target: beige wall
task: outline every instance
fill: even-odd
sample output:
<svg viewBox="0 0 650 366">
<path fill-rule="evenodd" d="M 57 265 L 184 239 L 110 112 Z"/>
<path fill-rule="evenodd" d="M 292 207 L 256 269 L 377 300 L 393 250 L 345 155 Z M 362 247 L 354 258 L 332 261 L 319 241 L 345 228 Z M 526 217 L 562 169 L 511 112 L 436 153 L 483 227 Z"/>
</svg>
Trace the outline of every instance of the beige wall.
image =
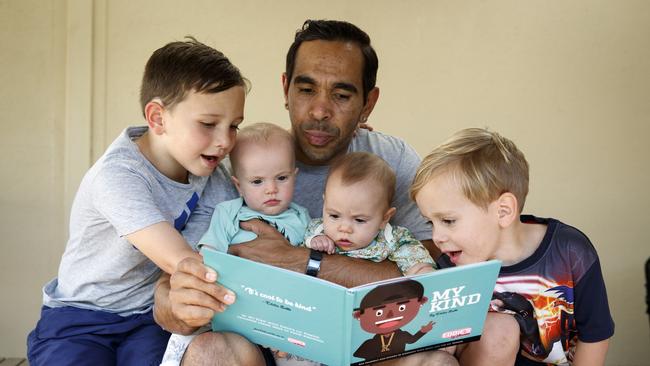
<svg viewBox="0 0 650 366">
<path fill-rule="evenodd" d="M 608 358 L 608 365 L 642 365 L 650 359 L 648 318 L 645 314 L 643 263 L 650 253 L 646 231 L 650 201 L 649 145 L 645 140 L 650 132 L 650 3 L 643 1 L 489 1 L 330 1 L 317 3 L 300 1 L 185 1 L 61 0 L 39 1 L 0 0 L 0 84 L 2 188 L 2 253 L 0 257 L 0 355 L 19 355 L 25 352 L 24 337 L 38 318 L 41 285 L 55 275 L 65 242 L 67 209 L 81 174 L 124 126 L 141 123 L 137 94 L 141 73 L 149 53 L 163 44 L 189 34 L 224 51 L 254 83 L 246 106 L 247 121 L 267 120 L 289 126 L 279 86 L 284 56 L 294 32 L 307 17 L 350 20 L 369 32 L 380 57 L 380 101 L 370 120 L 374 128 L 406 138 L 422 155 L 458 128 L 486 125 L 513 139 L 526 154 L 532 167 L 531 191 L 525 211 L 559 218 L 582 229 L 590 237 L 599 251 L 617 329 Z"/>
</svg>

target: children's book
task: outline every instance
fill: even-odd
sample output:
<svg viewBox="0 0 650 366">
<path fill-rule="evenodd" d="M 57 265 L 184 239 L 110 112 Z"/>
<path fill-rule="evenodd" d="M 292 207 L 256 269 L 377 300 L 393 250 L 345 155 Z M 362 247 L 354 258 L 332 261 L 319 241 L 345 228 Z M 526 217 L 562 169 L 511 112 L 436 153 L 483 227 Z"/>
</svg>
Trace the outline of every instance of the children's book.
<svg viewBox="0 0 650 366">
<path fill-rule="evenodd" d="M 391 279 L 352 288 L 348 288 L 307 275 L 255 262 L 217 251 L 205 246 L 201 249 L 205 264 L 218 271 L 218 282 L 236 293 L 236 301 L 223 312 L 216 315 L 212 321 L 212 330 L 238 333 L 255 343 L 330 365 L 363 365 L 424 351 L 479 339 L 481 334 L 500 266 L 500 261 L 492 261 L 446 269 L 420 275 Z"/>
</svg>

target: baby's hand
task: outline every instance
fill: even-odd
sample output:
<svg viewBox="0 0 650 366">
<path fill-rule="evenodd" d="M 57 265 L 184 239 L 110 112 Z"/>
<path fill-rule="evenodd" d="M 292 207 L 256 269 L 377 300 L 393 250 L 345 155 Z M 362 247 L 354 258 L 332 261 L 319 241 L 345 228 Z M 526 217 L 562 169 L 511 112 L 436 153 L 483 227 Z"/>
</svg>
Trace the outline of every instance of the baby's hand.
<svg viewBox="0 0 650 366">
<path fill-rule="evenodd" d="M 309 246 L 313 249 L 330 254 L 335 254 L 335 244 L 332 239 L 325 235 L 319 235 L 312 238 Z"/>
</svg>

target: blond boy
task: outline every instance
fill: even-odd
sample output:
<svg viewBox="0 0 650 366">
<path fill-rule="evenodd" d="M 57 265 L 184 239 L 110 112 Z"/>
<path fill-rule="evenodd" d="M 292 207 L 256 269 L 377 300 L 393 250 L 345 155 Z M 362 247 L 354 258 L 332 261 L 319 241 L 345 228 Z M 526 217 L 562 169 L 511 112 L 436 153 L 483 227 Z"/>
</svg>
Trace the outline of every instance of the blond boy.
<svg viewBox="0 0 650 366">
<path fill-rule="evenodd" d="M 503 264 L 494 294 L 493 310 L 513 314 L 521 328 L 521 352 L 517 358 L 517 364 L 548 364 L 603 365 L 608 347 L 608 341 L 614 330 L 597 253 L 587 237 L 578 230 L 555 219 L 547 219 L 521 214 L 528 191 L 528 164 L 524 156 L 511 141 L 494 132 L 483 129 L 473 128 L 460 131 L 430 153 L 420 165 L 411 189 L 411 196 L 416 202 L 421 212 L 432 223 L 432 239 L 443 254 L 442 261 L 449 265 L 460 265 L 494 259 L 502 260 Z"/>
</svg>

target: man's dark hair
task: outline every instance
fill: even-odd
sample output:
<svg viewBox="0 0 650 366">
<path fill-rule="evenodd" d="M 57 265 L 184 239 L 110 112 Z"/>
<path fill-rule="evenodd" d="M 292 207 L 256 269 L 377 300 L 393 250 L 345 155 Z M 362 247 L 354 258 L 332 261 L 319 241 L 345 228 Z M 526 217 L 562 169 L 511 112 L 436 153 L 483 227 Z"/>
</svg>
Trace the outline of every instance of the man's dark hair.
<svg viewBox="0 0 650 366">
<path fill-rule="evenodd" d="M 348 22 L 343 21 L 325 20 L 306 20 L 303 24 L 302 28 L 297 31 L 293 42 L 288 51 L 286 59 L 286 73 L 288 82 L 291 83 L 294 69 L 297 51 L 302 43 L 308 41 L 320 40 L 329 41 L 352 42 L 358 45 L 362 53 L 364 61 L 362 78 L 363 82 L 363 91 L 364 103 L 366 102 L 369 91 L 375 87 L 378 64 L 378 59 L 375 51 L 371 45 L 370 37 L 366 33 L 356 26 Z"/>
<path fill-rule="evenodd" d="M 188 36 L 186 41 L 171 42 L 156 50 L 151 56 L 146 64 L 141 86 L 140 101 L 143 114 L 145 105 L 155 98 L 159 98 L 166 108 L 172 108 L 176 104 L 182 101 L 190 91 L 205 93 L 217 93 L 228 89 L 234 86 L 243 86 L 248 88 L 248 82 L 241 74 L 238 68 L 221 52 L 196 40 L 195 38 Z"/>
</svg>

